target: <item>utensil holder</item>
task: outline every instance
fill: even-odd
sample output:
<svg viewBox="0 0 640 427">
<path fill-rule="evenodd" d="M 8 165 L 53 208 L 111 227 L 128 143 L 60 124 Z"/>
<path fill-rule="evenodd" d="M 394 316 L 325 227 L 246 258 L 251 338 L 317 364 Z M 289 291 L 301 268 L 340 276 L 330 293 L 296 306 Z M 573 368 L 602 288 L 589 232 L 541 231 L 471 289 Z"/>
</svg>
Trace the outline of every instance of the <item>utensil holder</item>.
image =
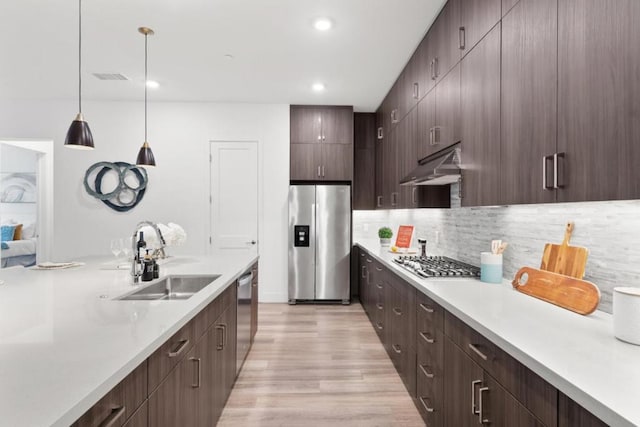
<svg viewBox="0 0 640 427">
<path fill-rule="evenodd" d="M 640 288 L 626 287 L 615 287 L 613 290 L 613 327 L 615 337 L 623 341 L 640 346 Z"/>
<path fill-rule="evenodd" d="M 482 282 L 499 284 L 502 283 L 503 269 L 503 254 L 494 254 L 490 252 L 481 252 L 481 280 Z"/>
</svg>

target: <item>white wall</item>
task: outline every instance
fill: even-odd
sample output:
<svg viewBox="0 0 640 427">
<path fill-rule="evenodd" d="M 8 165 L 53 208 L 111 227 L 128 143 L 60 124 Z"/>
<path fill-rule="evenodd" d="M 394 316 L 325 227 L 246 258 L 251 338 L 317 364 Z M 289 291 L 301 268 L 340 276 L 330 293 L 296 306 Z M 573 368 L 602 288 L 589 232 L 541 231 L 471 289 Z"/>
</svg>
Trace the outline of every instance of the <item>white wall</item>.
<svg viewBox="0 0 640 427">
<path fill-rule="evenodd" d="M 4 144 L 0 144 L 0 170 L 2 173 L 25 172 L 35 173 L 37 168 L 38 153 L 31 150 L 26 149 Z"/>
<path fill-rule="evenodd" d="M 115 212 L 87 194 L 83 187 L 84 173 L 89 166 L 100 161 L 126 161 L 134 164 L 138 149 L 144 140 L 143 104 L 138 102 L 85 102 L 83 112 L 91 128 L 96 146 L 94 151 L 82 151 L 65 148 L 63 144 L 67 128 L 75 116 L 77 108 L 75 102 L 57 101 L 0 101 L 0 138 L 52 138 L 55 145 L 54 253 L 59 261 L 90 254 L 109 255 L 110 238 L 128 236 L 138 221 L 146 219 L 158 222 L 176 222 L 185 228 L 189 237 L 186 246 L 171 251 L 175 254 L 201 254 L 207 252 L 209 231 L 209 140 L 251 140 L 259 142 L 260 182 L 260 222 L 261 278 L 260 297 L 262 301 L 287 301 L 287 213 L 289 173 L 289 105 L 216 104 L 208 103 L 151 103 L 149 107 L 149 140 L 159 167 L 149 170 L 149 187 L 140 205 L 126 213 Z"/>
</svg>

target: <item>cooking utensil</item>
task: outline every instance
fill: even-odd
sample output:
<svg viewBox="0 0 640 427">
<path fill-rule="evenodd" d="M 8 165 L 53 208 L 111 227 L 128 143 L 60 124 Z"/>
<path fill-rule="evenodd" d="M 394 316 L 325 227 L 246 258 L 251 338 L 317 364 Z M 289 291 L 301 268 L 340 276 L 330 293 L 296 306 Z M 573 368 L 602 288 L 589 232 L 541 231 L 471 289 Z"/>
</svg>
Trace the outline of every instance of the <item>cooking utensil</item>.
<svg viewBox="0 0 640 427">
<path fill-rule="evenodd" d="M 502 243 L 502 241 L 500 240 L 492 240 L 491 245 L 491 253 L 494 254 L 498 254 L 498 250 Z"/>
<path fill-rule="evenodd" d="M 497 252 L 497 254 L 503 254 L 506 249 L 509 243 L 503 242 L 499 245 Z"/>
<path fill-rule="evenodd" d="M 516 290 L 523 293 L 583 315 L 589 314 L 596 310 L 600 300 L 601 295 L 597 286 L 590 282 L 551 272 L 530 267 L 523 267 L 516 274 L 512 284 Z"/>
<path fill-rule="evenodd" d="M 564 240 L 561 245 L 548 243 L 545 246 L 542 258 L 540 269 L 580 279 L 584 278 L 585 272 L 585 268 L 589 251 L 586 247 L 569 246 L 569 242 L 574 228 L 574 223 L 570 222 L 566 224 Z"/>
</svg>

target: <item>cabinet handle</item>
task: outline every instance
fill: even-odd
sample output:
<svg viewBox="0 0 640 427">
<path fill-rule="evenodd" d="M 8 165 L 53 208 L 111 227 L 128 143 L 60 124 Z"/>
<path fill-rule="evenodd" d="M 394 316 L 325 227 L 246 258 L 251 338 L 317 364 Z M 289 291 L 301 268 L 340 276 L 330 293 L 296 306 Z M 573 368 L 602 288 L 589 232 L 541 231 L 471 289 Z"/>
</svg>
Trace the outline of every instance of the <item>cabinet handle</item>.
<svg viewBox="0 0 640 427">
<path fill-rule="evenodd" d="M 438 145 L 440 142 L 440 128 L 439 126 L 435 126 L 434 128 L 433 126 L 433 145 Z"/>
<path fill-rule="evenodd" d="M 379 289 L 383 289 L 383 286 L 380 284 L 376 284 L 376 287 Z"/>
<path fill-rule="evenodd" d="M 378 127 L 377 132 L 377 137 L 379 140 L 383 139 L 383 127 Z"/>
<path fill-rule="evenodd" d="M 322 137 L 322 141 L 325 141 L 326 139 L 326 137 L 323 133 Z"/>
<path fill-rule="evenodd" d="M 559 165 L 559 160 L 557 159 L 564 159 L 565 155 L 565 153 L 556 153 L 553 155 L 554 171 L 554 183 L 553 188 L 555 189 L 559 189 L 564 187 L 563 183 L 559 182 L 559 171 L 558 173 Z"/>
<path fill-rule="evenodd" d="M 322 165 L 322 177 L 325 177 L 325 167 L 326 166 Z"/>
<path fill-rule="evenodd" d="M 430 64 L 430 69 L 431 79 L 434 80 L 436 79 L 434 70 L 435 66 L 434 65 L 435 61 L 433 58 Z"/>
<path fill-rule="evenodd" d="M 168 353 L 168 358 L 173 358 L 179 356 L 186 348 L 189 342 L 189 338 L 185 340 L 181 340 L 176 348 L 172 351 Z"/>
<path fill-rule="evenodd" d="M 480 351 L 476 344 L 475 345 L 470 343 L 469 342 L 468 347 L 473 351 L 485 361 L 489 360 L 488 359 L 487 355 L 486 355 Z"/>
<path fill-rule="evenodd" d="M 376 326 L 378 330 L 383 330 L 383 325 L 379 322 L 375 324 L 377 325 Z"/>
<path fill-rule="evenodd" d="M 424 333 L 425 332 L 420 332 L 420 334 L 419 334 L 426 342 L 430 344 L 434 344 L 436 340 L 429 335 Z"/>
<path fill-rule="evenodd" d="M 472 390 L 471 389 L 472 394 L 471 399 L 471 404 L 472 414 L 475 415 L 479 413 L 480 412 L 476 409 L 476 405 L 475 396 L 476 386 L 481 384 L 483 380 L 475 380 L 471 382 L 471 386 Z"/>
<path fill-rule="evenodd" d="M 321 167 L 322 166 L 318 165 L 317 170 L 317 176 L 320 177 L 321 175 Z"/>
<path fill-rule="evenodd" d="M 412 189 L 412 203 L 413 205 L 417 205 L 417 192 L 418 188 L 414 186 Z"/>
<path fill-rule="evenodd" d="M 435 78 L 439 77 L 439 73 L 438 66 L 439 64 L 438 57 L 435 57 L 434 60 L 434 70 Z"/>
<path fill-rule="evenodd" d="M 413 98 L 417 100 L 418 98 L 419 100 L 419 83 L 415 82 L 413 84 Z"/>
<path fill-rule="evenodd" d="M 429 129 L 429 145 L 432 146 L 434 145 L 433 131 L 433 127 Z"/>
<path fill-rule="evenodd" d="M 395 345 L 397 344 L 392 344 L 392 348 L 395 353 L 400 354 L 402 353 L 402 351 L 400 347 L 401 346 Z"/>
<path fill-rule="evenodd" d="M 425 401 L 426 398 L 421 396 L 419 399 L 421 403 L 424 408 L 428 413 L 432 413 L 434 412 L 434 408 L 429 407 Z"/>
<path fill-rule="evenodd" d="M 192 357 L 188 360 L 190 360 L 196 363 L 196 369 L 197 367 L 196 374 L 196 383 L 192 384 L 192 388 L 200 388 L 201 384 L 201 359 Z"/>
<path fill-rule="evenodd" d="M 319 134 L 317 138 L 320 142 L 322 140 L 322 136 L 320 135 Z"/>
<path fill-rule="evenodd" d="M 365 274 L 366 266 L 362 266 L 362 271 L 361 275 L 363 279 L 366 277 L 366 272 Z"/>
<path fill-rule="evenodd" d="M 425 311 L 428 313 L 434 313 L 435 310 L 433 308 L 422 303 L 420 303 L 420 307 Z"/>
<path fill-rule="evenodd" d="M 547 165 L 550 160 L 554 160 L 554 156 L 544 156 L 542 160 L 543 164 L 543 190 L 549 190 L 554 188 L 548 184 L 547 179 L 547 173 L 548 173 L 547 169 Z"/>
<path fill-rule="evenodd" d="M 378 208 L 382 207 L 382 196 L 377 196 L 377 206 Z"/>
<path fill-rule="evenodd" d="M 377 302 L 376 306 L 379 310 L 383 310 L 384 308 L 384 306 L 382 304 L 378 303 Z"/>
<path fill-rule="evenodd" d="M 396 206 L 397 204 L 397 197 L 398 193 L 394 192 L 392 194 L 391 192 L 392 206 Z"/>
<path fill-rule="evenodd" d="M 372 263 L 372 260 L 371 259 L 367 259 L 368 264 L 369 263 Z"/>
<path fill-rule="evenodd" d="M 458 180 L 458 196 L 461 201 L 463 198 L 463 181 L 462 174 L 461 176 Z"/>
<path fill-rule="evenodd" d="M 466 35 L 465 28 L 466 27 L 463 26 L 459 27 L 459 48 L 460 50 L 464 50 L 465 49 L 466 41 Z"/>
<path fill-rule="evenodd" d="M 111 427 L 115 426 L 118 420 L 120 420 L 125 413 L 126 409 L 126 406 L 122 406 L 117 408 L 113 408 L 111 413 L 108 416 L 99 426 L 102 427 Z"/>
<path fill-rule="evenodd" d="M 222 342 L 218 342 L 216 349 L 219 351 L 224 349 L 224 327 L 221 325 L 216 325 L 215 327 L 217 331 L 218 330 L 222 332 Z"/>
<path fill-rule="evenodd" d="M 489 420 L 484 418 L 483 409 L 484 411 L 483 404 L 483 393 L 489 391 L 489 387 L 481 387 L 479 390 L 479 415 L 478 413 L 480 424 L 490 423 L 489 422 Z"/>
<path fill-rule="evenodd" d="M 381 267 L 375 266 L 376 271 L 380 271 L 379 272 L 383 271 L 383 269 Z"/>
<path fill-rule="evenodd" d="M 402 314 L 402 310 L 396 307 L 395 308 L 394 306 L 393 311 L 396 315 L 401 316 Z"/>
<path fill-rule="evenodd" d="M 431 372 L 429 372 L 426 368 L 428 367 L 425 365 L 420 364 L 419 366 L 421 370 L 426 377 L 430 379 L 434 378 L 435 374 Z"/>
</svg>

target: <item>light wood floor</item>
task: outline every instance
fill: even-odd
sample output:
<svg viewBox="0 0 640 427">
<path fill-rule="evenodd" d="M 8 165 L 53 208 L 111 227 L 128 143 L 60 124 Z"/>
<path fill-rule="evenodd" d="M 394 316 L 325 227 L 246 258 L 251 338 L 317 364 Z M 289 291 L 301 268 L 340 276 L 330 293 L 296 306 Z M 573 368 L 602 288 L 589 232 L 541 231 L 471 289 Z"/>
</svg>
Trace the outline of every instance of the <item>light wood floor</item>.
<svg viewBox="0 0 640 427">
<path fill-rule="evenodd" d="M 422 419 L 402 383 L 360 304 L 356 303 L 349 306 L 311 305 L 261 304 L 259 308 L 259 329 L 255 341 L 219 421 L 218 426 L 303 426 L 307 427 L 326 426 L 338 427 L 349 426 L 423 426 Z"/>
</svg>

